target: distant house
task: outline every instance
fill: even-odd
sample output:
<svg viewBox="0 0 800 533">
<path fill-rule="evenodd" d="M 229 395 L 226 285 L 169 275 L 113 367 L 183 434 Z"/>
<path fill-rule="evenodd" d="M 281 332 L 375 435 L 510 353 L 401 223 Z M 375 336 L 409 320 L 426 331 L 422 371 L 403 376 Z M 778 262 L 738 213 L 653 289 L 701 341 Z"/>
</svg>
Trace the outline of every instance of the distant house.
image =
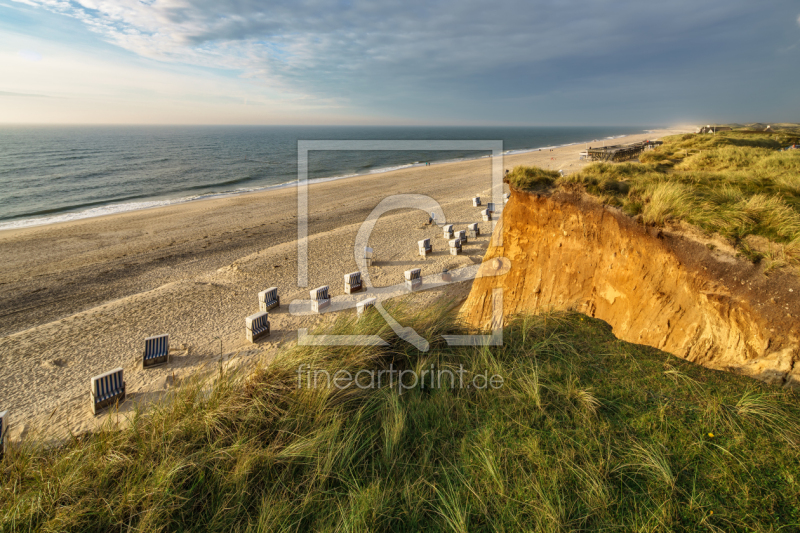
<svg viewBox="0 0 800 533">
<path fill-rule="evenodd" d="M 696 133 L 714 133 L 722 131 L 731 131 L 732 129 L 731 127 L 719 126 L 714 126 L 708 125 L 701 128 Z"/>
</svg>

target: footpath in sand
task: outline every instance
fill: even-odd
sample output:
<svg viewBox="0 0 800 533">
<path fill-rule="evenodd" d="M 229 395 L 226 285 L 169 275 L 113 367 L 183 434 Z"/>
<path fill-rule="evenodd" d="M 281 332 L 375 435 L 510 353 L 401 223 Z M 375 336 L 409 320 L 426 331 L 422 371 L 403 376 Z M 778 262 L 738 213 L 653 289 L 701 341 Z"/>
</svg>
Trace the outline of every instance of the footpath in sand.
<svg viewBox="0 0 800 533">
<path fill-rule="evenodd" d="M 173 381 L 205 369 L 214 370 L 222 359 L 245 363 L 272 356 L 277 346 L 297 339 L 297 328 L 310 328 L 336 315 L 291 315 L 288 303 L 308 298 L 308 289 L 327 283 L 333 296 L 343 295 L 343 274 L 357 270 L 354 251 L 355 237 L 362 223 L 381 200 L 395 194 L 423 194 L 436 200 L 457 231 L 469 223 L 479 222 L 482 236 L 467 243 L 461 256 L 450 256 L 440 227 L 426 225 L 427 214 L 411 209 L 393 211 L 380 218 L 369 240 L 379 259 L 368 271 L 375 288 L 402 284 L 404 270 L 420 267 L 424 276 L 480 263 L 488 245 L 491 223 L 480 221 L 479 209 L 469 199 L 477 193 L 490 202 L 491 161 L 486 159 L 449 163 L 316 184 L 309 187 L 308 288 L 297 287 L 297 196 L 294 188 L 215 199 L 52 225 L 0 232 L 0 410 L 10 410 L 12 439 L 39 429 L 53 435 L 87 431 L 105 419 L 90 414 L 88 393 L 90 377 L 119 366 L 125 369 L 128 397 L 120 411 L 130 411 L 136 402 L 157 398 Z M 579 154 L 584 144 L 504 157 L 504 170 L 522 164 L 574 172 L 580 168 Z M 243 318 L 258 311 L 257 292 L 271 286 L 278 286 L 282 307 L 270 312 L 272 335 L 255 345 L 245 341 Z M 143 371 L 140 364 L 145 336 L 170 333 L 171 364 Z M 457 301 L 467 296 L 471 282 L 462 282 L 414 295 L 414 301 L 422 305 L 444 295 Z M 435 252 L 425 260 L 418 256 L 417 241 L 429 237 Z M 620 143 L 651 139 L 678 131 L 658 131 L 615 140 Z"/>
</svg>

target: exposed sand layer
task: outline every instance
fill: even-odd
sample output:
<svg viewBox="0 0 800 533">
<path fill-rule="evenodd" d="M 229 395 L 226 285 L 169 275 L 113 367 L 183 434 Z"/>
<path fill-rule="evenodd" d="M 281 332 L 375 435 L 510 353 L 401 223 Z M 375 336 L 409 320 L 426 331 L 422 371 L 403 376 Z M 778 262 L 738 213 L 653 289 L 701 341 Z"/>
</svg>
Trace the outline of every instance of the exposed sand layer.
<svg viewBox="0 0 800 533">
<path fill-rule="evenodd" d="M 483 235 L 465 246 L 463 256 L 450 256 L 440 228 L 425 225 L 428 216 L 420 210 L 395 210 L 380 219 L 369 240 L 379 259 L 369 271 L 375 287 L 402 284 L 404 270 L 420 266 L 425 276 L 480 263 L 489 242 L 490 222 L 480 222 L 479 209 L 472 206 L 469 198 L 479 193 L 486 201 L 491 187 L 491 162 L 485 159 L 415 168 L 312 185 L 309 189 L 309 287 L 297 287 L 297 200 L 295 188 L 209 200 L 52 225 L 0 232 L 0 410 L 10 410 L 13 437 L 36 428 L 53 433 L 86 431 L 104 419 L 90 415 L 88 395 L 89 378 L 117 366 L 124 366 L 129 398 L 121 410 L 130 410 L 136 401 L 156 397 L 177 379 L 232 358 L 244 362 L 270 356 L 278 344 L 295 340 L 297 327 L 311 327 L 333 316 L 290 315 L 289 301 L 308 298 L 308 289 L 328 283 L 334 296 L 343 294 L 343 274 L 357 270 L 353 245 L 360 225 L 379 202 L 390 194 L 426 194 L 440 203 L 448 219 L 458 230 L 478 221 Z M 258 311 L 257 291 L 277 285 L 283 306 L 270 313 L 273 335 L 253 345 L 244 340 L 244 317 Z M 559 149 L 504 157 L 504 169 L 522 164 L 574 172 L 585 163 L 578 160 L 583 144 Z M 140 365 L 144 337 L 170 333 L 171 364 L 143 372 Z M 471 283 L 463 282 L 413 295 L 422 304 L 444 294 L 456 299 L 466 298 Z M 426 260 L 418 256 L 416 241 L 430 236 L 435 253 Z M 661 131 L 620 139 L 614 142 L 632 142 L 678 132 Z"/>
<path fill-rule="evenodd" d="M 766 277 L 761 266 L 757 266 L 721 246 L 707 247 L 708 237 L 690 234 L 682 223 L 663 228 L 645 227 L 615 209 L 602 206 L 592 197 L 572 193 L 534 194 L 514 190 L 496 234 L 502 234 L 502 245 L 495 245 L 495 238 L 484 260 L 490 265 L 495 257 L 505 257 L 511 265 L 507 273 L 474 281 L 469 298 L 461 308 L 463 320 L 475 327 L 486 327 L 492 317 L 491 293 L 499 287 L 503 291 L 504 317 L 547 309 L 573 308 L 609 323 L 618 339 L 651 346 L 708 367 L 745 374 L 778 385 L 800 389 L 800 354 L 797 347 L 800 339 L 800 284 L 792 273 L 775 272 Z"/>
</svg>

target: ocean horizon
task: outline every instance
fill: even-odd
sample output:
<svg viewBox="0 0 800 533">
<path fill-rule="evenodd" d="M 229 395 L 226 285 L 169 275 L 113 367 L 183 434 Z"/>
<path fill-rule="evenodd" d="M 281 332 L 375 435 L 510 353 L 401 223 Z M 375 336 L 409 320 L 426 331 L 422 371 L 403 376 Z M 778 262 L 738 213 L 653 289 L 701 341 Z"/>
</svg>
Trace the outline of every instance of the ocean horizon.
<svg viewBox="0 0 800 533">
<path fill-rule="evenodd" d="M 35 226 L 289 186 L 297 181 L 297 140 L 502 140 L 504 155 L 596 141 L 608 141 L 622 136 L 650 131 L 658 127 L 461 127 L 299 126 L 0 126 L 0 230 Z M 431 164 L 488 157 L 489 152 L 471 151 L 314 151 L 309 153 L 309 183 L 327 181 Z"/>
</svg>

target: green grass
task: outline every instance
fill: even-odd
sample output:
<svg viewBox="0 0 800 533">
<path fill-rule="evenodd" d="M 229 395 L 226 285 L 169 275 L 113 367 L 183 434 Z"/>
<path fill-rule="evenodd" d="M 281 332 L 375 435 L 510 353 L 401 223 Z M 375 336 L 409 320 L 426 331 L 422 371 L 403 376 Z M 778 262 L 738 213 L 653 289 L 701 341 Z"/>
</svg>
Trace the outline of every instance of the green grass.
<svg viewBox="0 0 800 533">
<path fill-rule="evenodd" d="M 111 426 L 53 449 L 33 441 L 9 448 L 1 466 L 0 531 L 27 531 L 759 531 L 788 531 L 800 528 L 800 409 L 796 395 L 734 375 L 705 369 L 656 350 L 618 341 L 605 323 L 572 312 L 518 317 L 505 329 L 502 347 L 446 347 L 439 335 L 455 331 L 453 317 L 440 307 L 414 315 L 397 308 L 392 313 L 432 342 L 431 351 L 422 354 L 392 335 L 376 313 L 357 324 L 343 317 L 332 328 L 332 333 L 381 333 L 391 347 L 297 347 L 280 353 L 274 362 L 249 376 L 219 374 L 211 387 L 199 381 L 185 385 L 121 429 Z M 502 376 L 506 384 L 498 389 L 414 388 L 401 394 L 386 387 L 372 389 L 298 388 L 296 371 L 300 363 L 327 370 L 395 369 L 466 368 L 465 381 L 480 373 Z"/>
<path fill-rule="evenodd" d="M 778 133 L 766 134 L 723 132 L 716 134 L 687 134 L 667 137 L 658 149 L 642 153 L 639 163 L 597 163 L 589 165 L 577 173 L 553 180 L 556 187 L 581 187 L 604 202 L 620 208 L 631 217 L 641 214 L 645 223 L 659 225 L 675 220 L 683 220 L 709 233 L 717 233 L 738 246 L 750 235 L 763 237 L 781 247 L 780 253 L 789 262 L 798 262 L 800 246 L 800 150 L 780 151 L 787 146 L 800 141 L 800 130 L 782 130 Z M 533 171 L 519 166 L 510 176 L 509 182 L 517 188 L 527 189 L 525 181 L 517 178 Z"/>
</svg>

